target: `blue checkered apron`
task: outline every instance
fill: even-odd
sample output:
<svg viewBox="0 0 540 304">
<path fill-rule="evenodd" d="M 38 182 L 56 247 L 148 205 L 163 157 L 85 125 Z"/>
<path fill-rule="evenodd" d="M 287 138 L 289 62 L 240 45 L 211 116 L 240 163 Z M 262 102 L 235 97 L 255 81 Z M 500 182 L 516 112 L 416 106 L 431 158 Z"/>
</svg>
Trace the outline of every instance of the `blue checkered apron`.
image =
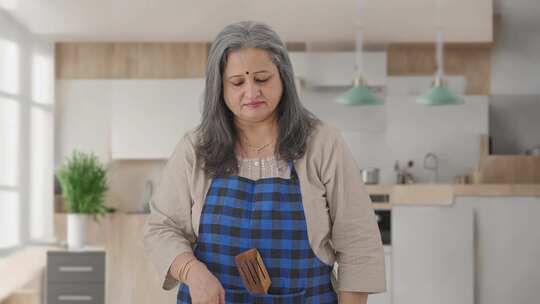
<svg viewBox="0 0 540 304">
<path fill-rule="evenodd" d="M 291 179 L 275 178 L 264 178 L 256 181 L 238 176 L 218 177 L 213 179 L 207 194 L 200 221 L 199 233 L 194 252 L 195 256 L 204 263 L 223 285 L 226 295 L 226 303 L 292 303 L 296 304 L 309 303 L 337 303 L 337 296 L 331 284 L 332 267 L 317 258 L 309 244 L 306 224 L 298 177 L 293 165 L 290 161 Z M 272 281 L 267 295 L 252 295 L 245 288 L 236 268 L 235 255 L 252 248 L 258 248 Z M 185 284 L 181 284 L 177 296 L 177 304 L 190 303 L 189 287 Z"/>
</svg>

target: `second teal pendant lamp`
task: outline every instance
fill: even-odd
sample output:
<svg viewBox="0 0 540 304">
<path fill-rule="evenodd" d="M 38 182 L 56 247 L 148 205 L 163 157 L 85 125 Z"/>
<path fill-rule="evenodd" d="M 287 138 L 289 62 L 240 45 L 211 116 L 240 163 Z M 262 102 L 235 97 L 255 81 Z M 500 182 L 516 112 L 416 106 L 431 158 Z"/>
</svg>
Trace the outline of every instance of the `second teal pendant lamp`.
<svg viewBox="0 0 540 304">
<path fill-rule="evenodd" d="M 356 57 L 355 76 L 352 88 L 336 99 L 336 102 L 341 104 L 348 105 L 368 106 L 371 105 L 382 105 L 383 101 L 373 93 L 371 91 L 362 77 L 362 68 L 363 37 L 360 24 L 359 23 L 356 33 L 356 44 L 355 53 Z M 357 0 L 359 15 L 362 11 L 362 0 Z"/>
<path fill-rule="evenodd" d="M 441 0 L 438 0 L 438 25 L 436 49 L 436 53 L 437 69 L 432 87 L 416 101 L 425 105 L 455 105 L 464 104 L 463 99 L 453 93 L 448 88 L 444 76 L 443 49 L 443 34 L 441 20 Z"/>
</svg>

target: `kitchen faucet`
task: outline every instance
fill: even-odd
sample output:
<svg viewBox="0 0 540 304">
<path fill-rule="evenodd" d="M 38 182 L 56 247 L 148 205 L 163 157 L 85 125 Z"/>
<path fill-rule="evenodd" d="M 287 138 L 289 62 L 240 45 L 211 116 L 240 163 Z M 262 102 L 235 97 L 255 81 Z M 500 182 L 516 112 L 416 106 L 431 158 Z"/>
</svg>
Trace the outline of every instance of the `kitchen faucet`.
<svg viewBox="0 0 540 304">
<path fill-rule="evenodd" d="M 430 152 L 425 155 L 423 165 L 424 169 L 434 171 L 435 179 L 436 184 L 438 181 L 438 158 L 436 155 L 436 154 Z"/>
</svg>

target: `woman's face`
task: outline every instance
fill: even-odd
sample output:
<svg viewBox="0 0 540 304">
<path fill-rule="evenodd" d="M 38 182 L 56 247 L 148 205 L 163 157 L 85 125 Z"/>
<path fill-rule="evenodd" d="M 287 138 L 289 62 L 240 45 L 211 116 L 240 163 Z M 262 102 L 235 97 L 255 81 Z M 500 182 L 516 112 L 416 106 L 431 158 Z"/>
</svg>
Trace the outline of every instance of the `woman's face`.
<svg viewBox="0 0 540 304">
<path fill-rule="evenodd" d="M 270 56 L 265 50 L 254 48 L 245 48 L 229 53 L 223 77 L 224 98 L 227 106 L 235 116 L 235 120 L 246 123 L 255 123 L 264 121 L 274 118 L 274 114 L 283 92 L 283 87 L 277 67 L 271 60 Z"/>
</svg>

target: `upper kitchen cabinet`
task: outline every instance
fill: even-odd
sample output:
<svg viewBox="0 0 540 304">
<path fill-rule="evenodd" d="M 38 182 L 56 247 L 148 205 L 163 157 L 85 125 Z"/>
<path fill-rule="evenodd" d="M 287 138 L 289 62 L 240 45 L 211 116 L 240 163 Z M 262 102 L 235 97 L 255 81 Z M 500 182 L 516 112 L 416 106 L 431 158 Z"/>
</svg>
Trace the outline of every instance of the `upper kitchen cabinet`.
<svg viewBox="0 0 540 304">
<path fill-rule="evenodd" d="M 120 80 L 110 81 L 110 98 L 112 107 L 111 120 L 111 150 L 113 159 L 165 159 L 169 158 L 178 142 L 186 132 L 196 127 L 200 121 L 202 105 L 202 96 L 204 88 L 204 79 L 200 78 L 193 79 L 163 80 Z"/>
<path fill-rule="evenodd" d="M 63 80 L 70 79 L 178 79 L 203 77 L 206 66 L 208 51 L 208 43 L 175 42 L 60 42 L 55 45 L 56 59 L 56 77 Z"/>
<path fill-rule="evenodd" d="M 290 57 L 294 68 L 295 76 L 306 82 L 306 84 L 313 86 L 350 86 L 355 75 L 355 52 L 290 52 Z M 364 52 L 363 57 L 363 76 L 370 86 L 385 85 L 387 73 L 387 52 Z"/>
</svg>

